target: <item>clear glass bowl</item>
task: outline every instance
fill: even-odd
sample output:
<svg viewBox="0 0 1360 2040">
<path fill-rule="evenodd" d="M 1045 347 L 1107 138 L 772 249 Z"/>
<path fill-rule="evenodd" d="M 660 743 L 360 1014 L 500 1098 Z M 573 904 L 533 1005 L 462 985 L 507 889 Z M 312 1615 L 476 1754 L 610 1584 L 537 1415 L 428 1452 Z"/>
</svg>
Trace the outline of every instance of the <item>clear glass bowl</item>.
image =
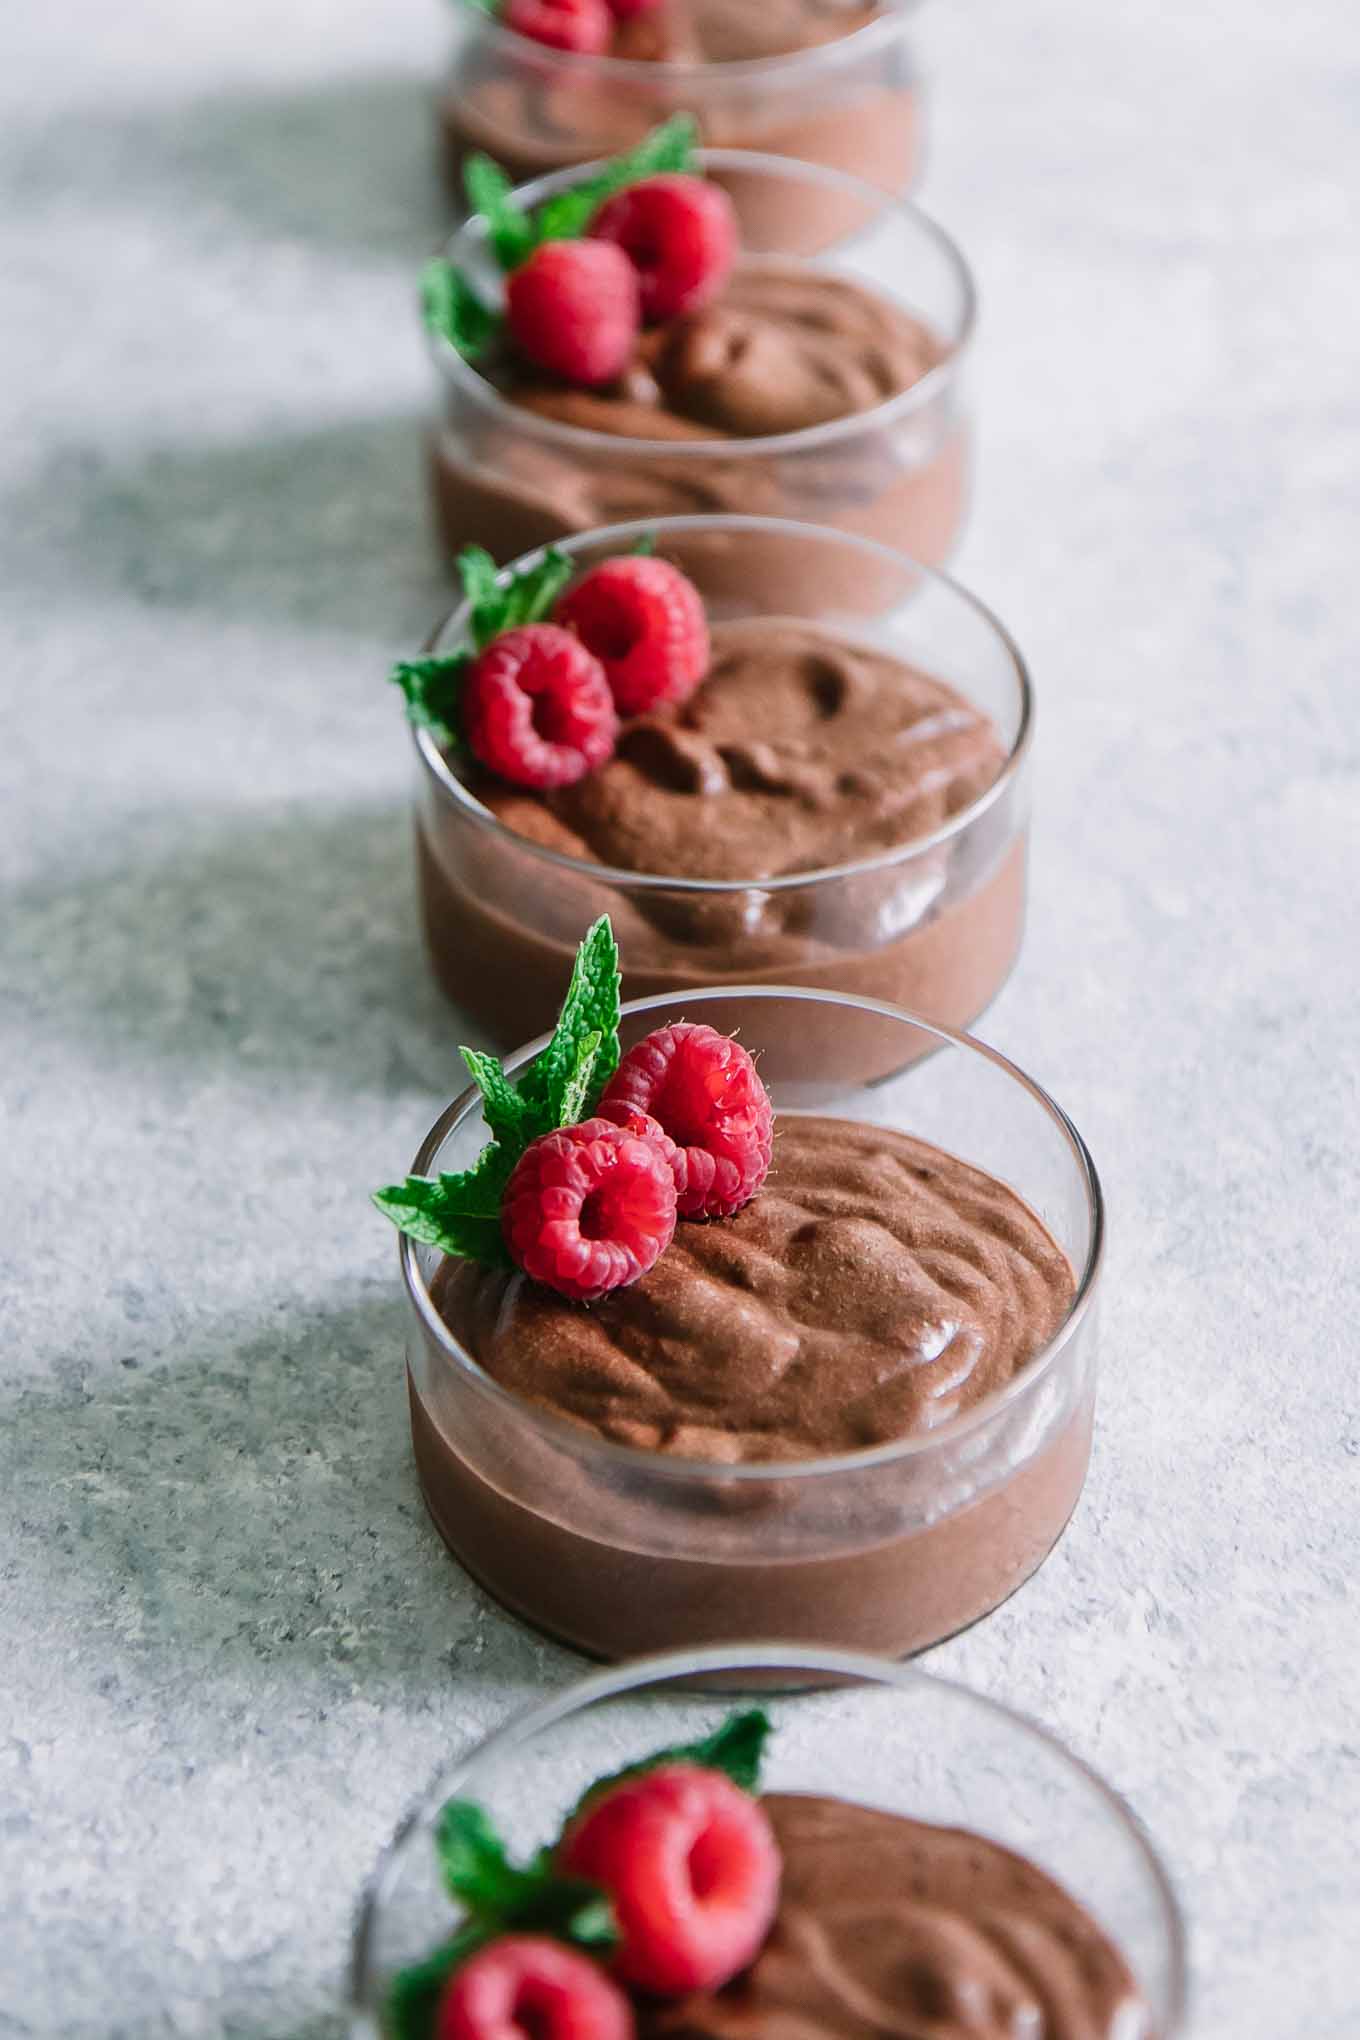
<svg viewBox="0 0 1360 2040">
<path fill-rule="evenodd" d="M 885 1005 L 802 990 L 750 987 L 635 1002 L 624 1009 L 623 1048 L 681 1017 L 739 1035 L 759 1060 L 778 1114 L 814 1113 L 908 1132 L 992 1174 L 1024 1200 L 1064 1251 L 1077 1280 L 1073 1303 L 1054 1336 L 1003 1389 L 928 1432 L 835 1457 L 726 1465 L 617 1445 L 500 1387 L 456 1340 L 430 1294 L 441 1255 L 402 1237 L 399 1257 L 410 1310 L 407 1356 L 415 1460 L 427 1506 L 454 1555 L 499 1601 L 530 1624 L 589 1654 L 613 1659 L 662 1648 L 727 1643 L 757 1635 L 909 1655 L 965 1627 L 1004 1601 L 1043 1561 L 1074 1510 L 1088 1463 L 1096 1384 L 1096 1304 L 1103 1231 L 1101 1195 L 1092 1160 L 1068 1118 L 1038 1086 L 992 1049 Z M 476 1092 L 463 1093 L 434 1126 L 411 1166 L 422 1175 L 468 1167 L 486 1139 Z M 865 1083 L 841 1074 L 852 1064 L 899 1066 L 896 1077 Z"/>
<path fill-rule="evenodd" d="M 671 440 L 629 438 L 544 417 L 509 402 L 442 337 L 429 341 L 441 388 L 442 416 L 429 441 L 430 475 L 438 533 L 448 553 L 477 542 L 503 560 L 568 534 L 628 519 L 698 512 L 772 515 L 828 524 L 899 547 L 930 565 L 946 560 L 958 540 L 965 512 L 971 433 L 962 379 L 976 310 L 972 280 L 963 257 L 945 233 L 916 208 L 854 177 L 777 157 L 727 150 L 702 150 L 698 160 L 731 187 L 742 218 L 744 261 L 838 273 L 897 304 L 923 324 L 943 349 L 943 357 L 909 389 L 867 411 L 802 430 L 754 438 Z M 485 223 L 474 217 L 449 242 L 449 260 L 498 287 L 486 254 Z M 516 193 L 526 208 L 581 180 L 582 170 L 542 177 Z"/>
<path fill-rule="evenodd" d="M 993 786 L 926 838 L 833 868 L 751 883 L 692 880 L 629 872 L 564 856 L 508 829 L 466 788 L 426 732 L 416 732 L 416 841 L 424 924 L 434 972 L 450 998 L 502 1044 L 551 1027 L 582 931 L 603 911 L 610 914 L 622 954 L 626 997 L 676 994 L 724 982 L 795 983 L 888 1000 L 949 1026 L 970 1026 L 1004 984 L 1019 950 L 1024 916 L 1032 698 L 1024 661 L 1002 624 L 960 586 L 887 547 L 829 530 L 755 519 L 711 517 L 644 522 L 566 540 L 564 548 L 582 567 L 628 549 L 645 532 L 696 581 L 713 618 L 805 617 L 887 652 L 949 684 L 993 720 L 1009 755 Z M 446 651 L 465 641 L 466 607 L 461 605 L 434 633 L 425 650 Z"/>
<path fill-rule="evenodd" d="M 382 2009 L 394 1972 L 426 1954 L 448 1934 L 456 1918 L 437 1873 L 431 1828 L 441 1805 L 455 1793 L 483 1803 L 515 1846 L 525 1853 L 553 1839 L 564 1811 L 594 1777 L 653 1751 L 707 1733 L 721 1705 L 695 1695 L 694 1686 L 821 1683 L 823 1690 L 765 1702 L 775 1722 L 763 1780 L 769 1789 L 834 1795 L 918 1820 L 968 1829 L 1037 1863 L 1086 1908 L 1119 1949 L 1146 1999 L 1158 2040 L 1174 2040 L 1185 2032 L 1187 1990 L 1185 1928 L 1166 1873 L 1132 1811 L 1102 1780 L 1044 1729 L 990 1699 L 918 1670 L 856 1655 L 784 1645 L 736 1647 L 657 1658 L 591 1678 L 511 1721 L 437 1776 L 383 1855 L 361 1903 L 353 1951 L 350 2006 L 355 2036 L 379 2035 Z"/>
<path fill-rule="evenodd" d="M 810 48 L 735 62 L 658 62 L 587 56 L 548 48 L 504 27 L 490 13 L 464 0 L 453 61 L 437 107 L 450 181 L 460 201 L 462 161 L 469 151 L 486 151 L 519 181 L 624 150 L 677 111 L 692 113 L 707 144 L 784 155 L 848 172 L 894 193 L 909 189 L 920 167 L 924 123 L 923 93 L 909 0 L 887 5 L 877 18 L 852 33 Z"/>
</svg>

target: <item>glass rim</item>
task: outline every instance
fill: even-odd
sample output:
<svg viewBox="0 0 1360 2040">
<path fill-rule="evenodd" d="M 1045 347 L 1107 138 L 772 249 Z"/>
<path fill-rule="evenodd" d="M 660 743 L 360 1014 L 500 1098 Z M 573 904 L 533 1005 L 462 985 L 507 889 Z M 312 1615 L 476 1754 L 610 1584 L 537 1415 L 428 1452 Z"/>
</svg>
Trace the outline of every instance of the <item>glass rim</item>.
<svg viewBox="0 0 1360 2040">
<path fill-rule="evenodd" d="M 776 154 L 729 148 L 699 148 L 693 154 L 704 169 L 760 171 L 816 184 L 871 205 L 878 215 L 895 214 L 931 242 L 953 272 L 962 299 L 958 334 L 947 355 L 907 388 L 864 411 L 795 430 L 749 438 L 669 440 L 623 436 L 561 422 L 511 404 L 445 339 L 422 324 L 430 357 L 439 375 L 522 435 L 562 449 L 591 452 L 606 460 L 652 456 L 662 449 L 668 462 L 746 461 L 788 453 L 813 451 L 863 432 L 877 431 L 930 404 L 957 376 L 974 339 L 979 295 L 971 267 L 954 237 L 915 202 L 846 172 Z M 512 197 L 530 207 L 598 171 L 609 158 L 598 158 L 538 176 L 515 187 Z M 486 238 L 470 217 L 441 245 L 447 257 L 466 233 Z"/>
<path fill-rule="evenodd" d="M 1085 1191 L 1090 1238 L 1069 1307 L 1051 1336 L 1005 1384 L 937 1428 L 850 1451 L 793 1460 L 763 1460 L 722 1464 L 607 1440 L 549 1409 L 541 1409 L 498 1383 L 459 1342 L 435 1306 L 417 1256 L 416 1243 L 403 1233 L 397 1237 L 402 1283 L 422 1330 L 466 1382 L 519 1422 L 579 1457 L 647 1475 L 667 1485 L 693 1481 L 735 1487 L 816 1480 L 866 1472 L 903 1461 L 924 1459 L 958 1443 L 1031 1394 L 1048 1377 L 1090 1310 L 1103 1260 L 1106 1224 L 1103 1192 L 1093 1158 L 1073 1121 L 1049 1093 L 1002 1053 L 969 1033 L 951 1028 L 884 1001 L 804 986 L 737 984 L 662 993 L 624 1002 L 621 1015 L 631 1017 L 716 998 L 767 1001 L 791 999 L 884 1018 L 937 1037 L 933 1053 L 946 1044 L 982 1057 L 1025 1092 L 1049 1118 L 1069 1148 Z M 449 1134 L 481 1103 L 479 1089 L 471 1083 L 444 1110 L 420 1144 L 410 1174 L 427 1176 Z M 518 1068 L 547 1045 L 544 1033 L 505 1060 L 508 1072 Z"/>
<path fill-rule="evenodd" d="M 668 1651 L 600 1670 L 522 1708 L 478 1738 L 457 1758 L 440 1766 L 413 1801 L 381 1851 L 363 1886 L 352 1931 L 348 1982 L 350 2009 L 368 2015 L 374 2008 L 368 1987 L 374 1927 L 405 1849 L 475 1762 L 508 1753 L 597 1703 L 651 1687 L 748 1671 L 826 1674 L 862 1685 L 943 1692 L 992 1720 L 1027 1735 L 1081 1777 L 1130 1840 L 1155 1894 L 1168 1956 L 1168 2015 L 1164 2040 L 1176 2040 L 1184 2028 L 1189 1998 L 1188 1931 L 1177 1890 L 1147 1827 L 1126 1798 L 1052 1729 L 1030 1714 L 957 1679 L 924 1669 L 915 1661 L 897 1661 L 855 1651 L 771 1641 Z"/>
<path fill-rule="evenodd" d="M 1009 662 L 1020 702 L 1016 733 L 997 776 L 972 800 L 928 833 L 855 860 L 765 878 L 708 879 L 626 870 L 538 844 L 498 819 L 454 773 L 429 730 L 408 724 L 420 765 L 465 817 L 500 840 L 551 867 L 622 890 L 659 891 L 704 898 L 750 892 L 778 894 L 889 870 L 931 853 L 953 841 L 1002 798 L 1021 771 L 1031 747 L 1035 717 L 1034 687 L 1027 663 L 1008 627 L 982 599 L 945 571 L 924 564 L 899 549 L 861 535 L 798 520 L 724 513 L 635 519 L 568 535 L 552 545 L 570 555 L 606 541 L 624 550 L 641 536 L 721 531 L 794 535 L 814 542 L 832 541 L 909 570 L 959 601 L 992 633 Z M 434 655 L 449 634 L 461 625 L 471 606 L 465 597 L 449 611 L 423 642 L 420 656 Z M 549 548 L 540 545 L 499 569 L 499 579 L 540 560 Z"/>
<path fill-rule="evenodd" d="M 778 85 L 790 71 L 827 69 L 850 61 L 900 36 L 919 7 L 921 0 L 879 0 L 880 12 L 856 30 L 825 43 L 768 56 L 724 62 L 714 60 L 664 61 L 587 54 L 538 44 L 512 30 L 473 0 L 461 0 L 461 8 L 493 44 L 523 59 L 527 41 L 534 59 L 544 58 L 569 76 L 635 84 L 644 77 L 660 78 L 666 85 L 692 89 L 698 84 Z"/>
</svg>

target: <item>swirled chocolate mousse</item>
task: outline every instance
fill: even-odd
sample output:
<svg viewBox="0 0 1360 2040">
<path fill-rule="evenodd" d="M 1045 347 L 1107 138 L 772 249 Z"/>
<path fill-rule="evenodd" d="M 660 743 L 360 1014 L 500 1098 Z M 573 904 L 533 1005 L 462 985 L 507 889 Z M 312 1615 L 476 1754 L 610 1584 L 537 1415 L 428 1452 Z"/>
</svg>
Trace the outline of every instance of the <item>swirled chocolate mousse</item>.
<svg viewBox="0 0 1360 2040">
<path fill-rule="evenodd" d="M 602 909 L 613 913 L 630 997 L 722 980 L 796 982 L 876 995 L 953 1026 L 971 1023 L 1003 981 L 1021 941 L 1024 839 L 970 842 L 805 888 L 762 889 L 769 881 L 852 863 L 925 839 L 981 797 L 1004 770 L 1007 751 L 994 722 L 954 689 L 883 651 L 797 619 L 773 617 L 714 623 L 709 673 L 686 701 L 626 720 L 613 758 L 568 788 L 532 794 L 477 775 L 470 789 L 496 820 L 541 849 L 618 869 L 741 885 L 728 891 L 597 888 L 552 868 L 530 889 L 524 857 L 488 836 L 469 863 L 468 825 L 434 814 L 419 836 L 425 920 L 432 959 L 445 990 L 504 1036 L 522 1038 L 548 1025 L 580 925 Z"/>
<path fill-rule="evenodd" d="M 752 148 L 848 170 L 892 191 L 906 187 L 915 172 L 919 143 L 915 74 L 900 38 L 866 47 L 862 55 L 819 71 L 735 90 L 722 82 L 722 66 L 765 61 L 819 49 L 870 28 L 890 10 L 866 0 L 773 0 L 773 4 L 733 6 L 726 0 L 659 0 L 659 4 L 610 22 L 603 43 L 587 53 L 646 68 L 630 74 L 545 57 L 525 35 L 521 55 L 508 35 L 487 48 L 474 22 L 439 106 L 450 176 L 461 197 L 461 167 L 468 152 L 482 149 L 502 161 L 518 181 L 630 147 L 664 113 L 679 104 L 699 113 L 705 141 L 714 146 Z M 715 68 L 714 88 L 688 77 L 678 90 L 666 70 L 680 65 Z M 795 240 L 803 223 L 789 219 L 789 234 Z"/>
<path fill-rule="evenodd" d="M 846 2040 L 875 2040 L 875 2036 L 966 2036 L 974 2040 L 1152 2040 L 1152 2018 L 1126 1961 L 1086 1909 L 1036 1865 L 972 1831 L 945 1828 L 833 1798 L 771 1792 L 759 1801 L 773 1828 L 784 1865 L 780 1902 L 771 1933 L 752 1966 L 723 1989 L 645 2007 L 640 2028 L 647 2040 L 799 2040 L 811 2033 Z"/>
<path fill-rule="evenodd" d="M 722 1225 L 684 1226 L 648 1275 L 582 1311 L 535 1284 L 463 1261 L 447 1262 L 434 1288 L 437 1306 L 459 1341 L 501 1386 L 616 1443 L 720 1462 L 795 1460 L 848 1452 L 931 1431 L 1004 1387 L 1050 1339 L 1070 1308 L 1075 1286 L 1070 1265 L 1034 1213 L 1008 1188 L 964 1162 L 898 1132 L 840 1120 L 781 1117 L 770 1173 L 760 1194 Z"/>
<path fill-rule="evenodd" d="M 478 541 L 502 558 L 583 529 L 629 518 L 704 511 L 812 517 L 896 544 L 929 563 L 947 557 L 958 531 L 965 491 L 965 454 L 957 431 L 934 432 L 925 458 L 902 463 L 887 432 L 799 456 L 796 465 L 721 457 L 722 443 L 743 447 L 870 414 L 914 387 L 946 360 L 948 351 L 925 324 L 894 302 L 844 274 L 764 260 L 742 262 L 716 301 L 674 321 L 643 329 L 623 371 L 606 387 L 584 388 L 535 373 L 509 351 L 478 366 L 513 408 L 546 423 L 629 442 L 609 459 L 506 430 L 471 458 L 446 431 L 432 441 L 432 481 L 438 524 L 447 551 Z"/>
<path fill-rule="evenodd" d="M 551 1040 L 513 1083 L 492 1057 L 466 1052 L 494 1141 L 469 1169 L 395 1184 L 376 1199 L 393 1222 L 444 1257 L 431 1265 L 411 1367 L 412 1432 L 422 1485 L 435 1522 L 467 1569 L 535 1625 L 603 1656 L 760 1634 L 907 1653 L 993 1608 L 1032 1572 L 1060 1533 L 1081 1488 L 1089 1446 L 1092 1384 L 1078 1342 L 1050 1376 L 1031 1366 L 1064 1332 L 1077 1282 L 1063 1250 L 1016 1192 L 975 1165 L 897 1129 L 832 1117 L 776 1115 L 754 1058 L 736 1037 L 687 1020 L 656 1027 L 620 1054 L 617 945 L 603 917 L 581 947 Z"/>
</svg>

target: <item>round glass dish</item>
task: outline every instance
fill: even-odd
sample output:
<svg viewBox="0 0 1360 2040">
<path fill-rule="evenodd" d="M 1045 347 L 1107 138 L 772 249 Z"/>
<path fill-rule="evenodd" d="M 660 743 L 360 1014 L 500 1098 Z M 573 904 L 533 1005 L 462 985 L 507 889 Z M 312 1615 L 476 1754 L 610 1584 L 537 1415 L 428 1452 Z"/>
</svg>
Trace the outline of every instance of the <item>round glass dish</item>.
<svg viewBox="0 0 1360 2040">
<path fill-rule="evenodd" d="M 498 821 L 458 776 L 426 731 L 415 732 L 417 857 L 424 927 L 434 972 L 448 997 L 502 1044 L 551 1027 L 582 932 L 601 912 L 610 914 L 623 960 L 625 997 L 681 994 L 723 982 L 793 983 L 888 1000 L 948 1026 L 970 1026 L 1004 984 L 1019 951 L 1024 921 L 1032 696 L 1024 661 L 1006 630 L 979 601 L 952 581 L 877 543 L 828 529 L 739 517 L 695 517 L 625 525 L 563 542 L 581 568 L 628 549 L 645 533 L 697 583 L 713 621 L 758 617 L 804 618 L 884 652 L 952 687 L 995 724 L 1007 757 L 994 783 L 932 834 L 889 851 L 823 869 L 750 882 L 691 880 L 615 869 L 552 851 Z M 466 640 L 466 604 L 434 632 L 425 651 L 449 651 Z M 695 792 L 695 829 L 707 827 L 703 796 Z"/>
<path fill-rule="evenodd" d="M 441 1804 L 456 1794 L 481 1803 L 516 1849 L 526 1854 L 554 1838 L 564 1810 L 595 1777 L 663 1747 L 695 1739 L 715 1726 L 715 1702 L 695 1695 L 694 1686 L 821 1685 L 795 1699 L 764 1699 L 774 1723 L 762 1781 L 767 1790 L 835 1796 L 909 1818 L 973 1832 L 1026 1858 L 1053 1878 L 1088 1911 L 1121 1953 L 1146 2001 L 1151 2025 L 1129 2030 L 1129 2040 L 1179 2040 L 1187 2017 L 1186 1937 L 1177 1899 L 1150 1841 L 1125 1801 L 1045 1729 L 991 1699 L 916 1669 L 853 1654 L 776 1644 L 654 1658 L 588 1679 L 511 1720 L 438 1775 L 386 1848 L 361 1902 L 352 1955 L 350 2009 L 355 2037 L 380 2035 L 383 2008 L 396 1971 L 428 1954 L 451 1930 L 457 1918 L 439 1877 L 432 1829 Z"/>
<path fill-rule="evenodd" d="M 634 1002 L 623 1011 L 623 1050 L 655 1028 L 683 1018 L 735 1033 L 759 1060 L 779 1115 L 811 1114 L 880 1126 L 920 1138 L 1006 1183 L 1037 1215 L 1067 1257 L 1076 1282 L 1072 1303 L 1053 1336 L 1003 1388 L 926 1432 L 832 1457 L 726 1464 L 616 1444 L 499 1386 L 456 1339 L 431 1293 L 442 1256 L 403 1237 L 399 1257 L 410 1310 L 407 1357 L 415 1461 L 429 1512 L 456 1557 L 499 1601 L 530 1624 L 589 1654 L 612 1659 L 661 1648 L 724 1643 L 758 1634 L 907 1656 L 988 1614 L 1034 1572 L 1060 1535 L 1077 1501 L 1088 1464 L 1096 1385 L 1096 1305 L 1103 1230 L 1101 1194 L 1091 1157 L 1069 1120 L 1042 1090 L 990 1047 L 879 1003 L 793 989 L 750 987 Z M 465 1092 L 438 1121 L 411 1166 L 420 1176 L 468 1168 L 485 1141 L 478 1094 Z M 842 1074 L 853 1063 L 898 1065 L 897 1076 L 870 1084 Z M 733 1288 L 733 1338 L 740 1337 L 739 1289 Z M 516 1069 L 541 1043 L 509 1061 Z"/>
<path fill-rule="evenodd" d="M 783 155 L 851 173 L 892 192 L 904 191 L 915 180 L 921 161 L 924 123 L 923 88 L 914 42 L 912 0 L 893 0 L 853 32 L 804 48 L 732 61 L 668 61 L 588 56 L 549 48 L 508 29 L 472 0 L 463 0 L 453 61 L 436 103 L 448 173 L 459 200 L 463 157 L 472 150 L 489 153 L 518 181 L 627 149 L 675 112 L 691 112 L 706 143 Z"/>
<path fill-rule="evenodd" d="M 634 438 L 548 417 L 509 401 L 442 336 L 429 336 L 443 410 L 428 444 L 437 533 L 451 556 L 468 543 L 482 544 L 500 561 L 565 535 L 622 520 L 703 511 L 779 516 L 831 524 L 899 547 L 931 565 L 944 561 L 958 542 L 966 505 L 971 433 L 963 379 L 975 314 L 975 291 L 965 259 L 947 235 L 918 209 L 858 179 L 780 157 L 706 148 L 698 161 L 731 188 L 741 217 L 745 266 L 840 276 L 898 307 L 928 333 L 939 357 L 908 389 L 868 410 L 803 429 L 749 438 Z M 486 250 L 485 221 L 472 217 L 454 235 L 446 252 L 456 267 L 479 277 L 488 296 L 500 287 Z M 581 169 L 540 178 L 516 191 L 517 202 L 528 208 L 581 180 Z"/>
</svg>

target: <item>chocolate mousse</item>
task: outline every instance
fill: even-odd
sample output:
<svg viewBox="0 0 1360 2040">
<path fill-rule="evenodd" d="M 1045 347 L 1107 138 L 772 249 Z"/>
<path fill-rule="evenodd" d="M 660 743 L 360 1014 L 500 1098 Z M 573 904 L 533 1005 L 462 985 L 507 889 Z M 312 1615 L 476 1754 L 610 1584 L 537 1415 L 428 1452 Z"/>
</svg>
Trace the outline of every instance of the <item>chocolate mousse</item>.
<svg viewBox="0 0 1360 2040">
<path fill-rule="evenodd" d="M 432 1302 L 459 1344 L 514 1401 L 452 1428 L 454 1409 L 434 1348 L 411 1392 L 417 1466 L 435 1521 L 462 1562 L 514 1611 L 579 1648 L 603 1656 L 757 1635 L 910 1653 L 964 1626 L 997 1605 L 1032 1572 L 1061 1532 L 1080 1491 L 1090 1445 L 1089 1389 L 1030 1406 L 1007 1439 L 963 1436 L 956 1448 L 894 1456 L 818 1479 L 815 1461 L 908 1440 L 918 1445 L 1008 1387 L 1063 1325 L 1075 1296 L 1072 1268 L 1038 1217 L 1005 1185 L 941 1150 L 894 1130 L 836 1119 L 780 1115 L 765 1187 L 735 1218 L 683 1226 L 648 1275 L 584 1310 L 510 1272 L 445 1261 L 432 1282 Z M 726 1470 L 801 1462 L 796 1478 L 707 1486 L 695 1462 Z M 657 1472 L 598 1458 L 600 1442 L 650 1454 Z M 549 1412 L 564 1428 L 528 1423 L 528 1409 Z"/>
<path fill-rule="evenodd" d="M 966 445 L 943 390 L 918 417 L 878 425 L 874 414 L 947 365 L 943 342 L 902 306 L 842 274 L 780 261 L 746 258 L 714 304 L 642 334 L 632 360 L 613 387 L 574 389 L 536 377 L 506 357 L 478 366 L 510 408 L 499 425 L 469 414 L 463 433 L 444 427 L 431 440 L 433 498 L 442 541 L 450 553 L 479 542 L 500 560 L 582 530 L 635 517 L 720 511 L 815 519 L 897 545 L 928 564 L 946 558 L 956 540 L 966 493 Z M 861 418 L 864 427 L 801 447 L 786 437 Z M 526 414 L 541 430 L 516 431 L 511 413 Z M 756 460 L 761 440 L 776 437 L 781 447 Z"/>
<path fill-rule="evenodd" d="M 451 184 L 461 197 L 461 168 L 469 151 L 485 151 L 506 165 L 518 181 L 619 151 L 676 108 L 695 113 L 706 143 L 789 156 L 853 173 L 887 190 L 904 190 L 915 176 L 921 146 L 919 87 L 906 38 L 905 9 L 853 0 L 785 0 L 735 7 L 727 0 L 660 0 L 660 4 L 615 24 L 605 63 L 552 51 L 476 16 L 468 19 L 453 73 L 439 100 L 439 112 Z M 726 67 L 796 57 L 807 52 L 811 61 L 778 65 L 771 73 L 735 74 Z M 788 217 L 788 245 L 805 246 L 806 219 Z M 814 55 L 829 45 L 838 46 L 825 64 Z"/>
<path fill-rule="evenodd" d="M 796 983 L 884 998 L 944 1024 L 967 1025 L 989 1002 L 1009 971 L 1022 935 L 1025 847 L 1021 823 L 998 802 L 937 847 L 894 860 L 892 851 L 932 837 L 986 794 L 1006 768 L 1007 749 L 995 724 L 959 692 L 886 652 L 797 618 L 761 617 L 713 623 L 708 675 L 686 701 L 625 720 L 614 757 L 570 787 L 535 794 L 471 774 L 461 809 L 444 793 L 424 806 L 418 836 L 424 917 L 433 965 L 448 995 L 504 1040 L 530 1038 L 550 1025 L 582 926 L 608 909 L 621 947 L 628 998 L 727 982 Z M 686 882 L 679 887 L 618 885 L 548 861 L 533 852 Z M 883 857 L 886 863 L 799 886 L 795 876 Z M 865 1075 L 872 1043 L 855 1040 L 856 1074 Z M 740 549 L 758 571 L 759 549 Z M 810 1059 L 827 1046 L 808 1037 Z"/>
<path fill-rule="evenodd" d="M 978 2040 L 1152 2040 L 1152 2017 L 1124 1958 L 1084 1907 L 1036 1865 L 976 1833 L 929 1824 L 840 1799 L 772 1792 L 759 1801 L 773 1828 L 784 1865 L 780 1901 L 772 1932 L 752 1966 L 722 1990 L 643 2006 L 639 2029 L 645 2040 L 792 2040 L 811 2033 L 847 2040 L 963 2034 Z"/>
</svg>

